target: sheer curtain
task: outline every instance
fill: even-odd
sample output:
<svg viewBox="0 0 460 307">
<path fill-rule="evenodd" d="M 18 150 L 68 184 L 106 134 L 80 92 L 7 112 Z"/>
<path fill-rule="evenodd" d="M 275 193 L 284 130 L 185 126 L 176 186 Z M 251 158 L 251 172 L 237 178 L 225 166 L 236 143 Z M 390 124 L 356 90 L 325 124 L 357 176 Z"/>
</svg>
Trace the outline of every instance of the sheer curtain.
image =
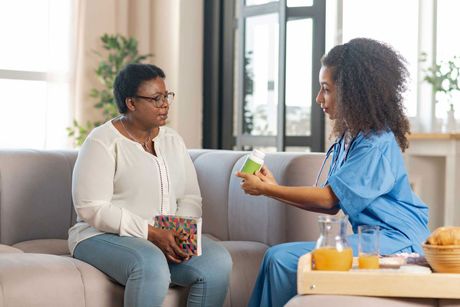
<svg viewBox="0 0 460 307">
<path fill-rule="evenodd" d="M 95 101 L 89 97 L 90 89 L 100 85 L 94 72 L 99 60 L 94 51 L 103 52 L 99 37 L 105 33 L 113 34 L 117 33 L 136 37 L 139 42 L 139 53 L 152 53 L 151 38 L 152 0 L 96 0 L 1 0 L 0 5 L 0 37 L 2 44 L 0 51 L 0 105 L 2 116 L 0 123 L 0 148 L 24 148 L 43 149 L 70 148 L 72 144 L 67 135 L 66 128 L 70 126 L 73 119 L 83 122 L 100 119 L 98 110 L 94 108 Z"/>
<path fill-rule="evenodd" d="M 65 129 L 69 122 L 70 91 L 72 80 L 72 52 L 75 41 L 74 28 L 74 12 L 75 0 L 2 0 L 0 4 L 0 37 L 2 44 L 0 51 L 0 104 L 3 116 L 0 122 L 0 148 L 34 148 L 38 149 L 53 148 L 66 148 L 68 143 Z"/>
<path fill-rule="evenodd" d="M 103 34 L 120 34 L 126 36 L 134 36 L 138 41 L 139 54 L 153 53 L 152 38 L 153 1 L 149 0 L 137 0 L 133 1 L 125 0 L 79 0 L 76 14 L 77 34 L 77 53 L 75 59 L 75 80 L 74 84 L 75 94 L 75 99 L 72 109 L 71 115 L 81 123 L 85 123 L 89 121 L 101 120 L 101 111 L 94 108 L 95 100 L 89 96 L 90 89 L 100 87 L 100 83 L 97 78 L 94 72 L 100 59 L 96 55 L 94 51 L 104 54 L 104 50 L 102 50 L 100 38 Z"/>
</svg>

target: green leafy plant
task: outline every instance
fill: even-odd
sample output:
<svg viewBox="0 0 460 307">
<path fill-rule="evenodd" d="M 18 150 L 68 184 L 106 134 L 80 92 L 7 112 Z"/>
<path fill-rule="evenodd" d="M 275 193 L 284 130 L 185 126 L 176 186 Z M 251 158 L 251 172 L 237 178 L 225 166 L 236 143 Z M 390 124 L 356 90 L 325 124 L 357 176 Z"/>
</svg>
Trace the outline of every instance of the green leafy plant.
<svg viewBox="0 0 460 307">
<path fill-rule="evenodd" d="M 138 43 L 136 39 L 132 37 L 127 37 L 117 34 L 112 35 L 108 34 L 104 34 L 100 38 L 103 48 L 106 52 L 102 53 L 95 51 L 93 52 L 101 59 L 95 72 L 102 86 L 98 88 L 91 89 L 90 96 L 96 100 L 95 108 L 100 109 L 102 113 L 103 120 L 92 122 L 88 121 L 84 124 L 80 123 L 75 119 L 72 126 L 67 128 L 67 134 L 73 141 L 75 146 L 80 146 L 86 138 L 90 131 L 104 122 L 118 115 L 118 111 L 113 94 L 113 83 L 115 78 L 118 73 L 125 65 L 133 63 L 140 63 L 152 56 L 151 54 L 147 54 L 139 55 L 138 50 Z"/>
<path fill-rule="evenodd" d="M 460 85 L 459 87 L 460 77 L 460 57 L 456 56 L 446 61 L 442 61 L 424 70 L 425 75 L 424 80 L 425 81 L 432 85 L 432 89 L 436 96 L 436 102 L 439 98 L 439 94 L 446 95 L 447 97 L 447 102 L 452 105 L 452 93 L 460 91 Z M 424 62 L 426 61 L 426 53 L 422 53 L 421 61 Z"/>
<path fill-rule="evenodd" d="M 251 134 L 254 127 L 254 117 L 253 112 L 250 108 L 250 100 L 248 96 L 253 95 L 254 85 L 254 76 L 251 65 L 252 59 L 252 51 L 249 51 L 244 58 L 244 81 L 243 85 L 244 89 L 244 95 L 245 95 L 243 103 L 243 133 L 247 134 Z"/>
</svg>

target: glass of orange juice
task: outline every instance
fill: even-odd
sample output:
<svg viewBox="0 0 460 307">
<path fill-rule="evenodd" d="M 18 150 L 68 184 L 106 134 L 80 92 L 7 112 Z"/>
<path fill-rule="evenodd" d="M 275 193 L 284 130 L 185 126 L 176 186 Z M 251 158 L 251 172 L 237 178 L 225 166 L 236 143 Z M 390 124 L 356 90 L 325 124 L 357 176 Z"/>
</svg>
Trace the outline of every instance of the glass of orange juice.
<svg viewBox="0 0 460 307">
<path fill-rule="evenodd" d="M 379 269 L 379 226 L 373 225 L 362 225 L 358 227 L 358 248 L 359 252 L 358 263 L 360 269 Z"/>
</svg>

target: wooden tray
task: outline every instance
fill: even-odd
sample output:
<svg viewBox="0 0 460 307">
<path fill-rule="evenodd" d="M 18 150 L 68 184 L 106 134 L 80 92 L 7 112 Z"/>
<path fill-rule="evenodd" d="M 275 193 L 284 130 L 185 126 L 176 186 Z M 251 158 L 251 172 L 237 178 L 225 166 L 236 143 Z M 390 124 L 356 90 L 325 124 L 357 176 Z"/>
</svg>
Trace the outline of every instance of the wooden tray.
<svg viewBox="0 0 460 307">
<path fill-rule="evenodd" d="M 311 254 L 306 254 L 299 259 L 297 281 L 298 294 L 320 294 L 374 296 L 393 297 L 439 298 L 445 298 L 460 299 L 460 274 L 440 273 L 408 273 L 404 272 L 384 270 L 366 270 L 362 271 L 356 270 L 346 272 L 326 271 L 311 271 Z"/>
</svg>

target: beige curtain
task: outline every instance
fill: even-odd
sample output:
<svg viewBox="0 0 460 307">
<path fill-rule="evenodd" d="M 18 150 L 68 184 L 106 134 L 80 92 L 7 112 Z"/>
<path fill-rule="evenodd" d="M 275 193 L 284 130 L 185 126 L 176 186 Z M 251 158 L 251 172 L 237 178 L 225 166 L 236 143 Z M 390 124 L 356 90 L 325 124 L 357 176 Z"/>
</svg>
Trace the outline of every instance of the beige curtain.
<svg viewBox="0 0 460 307">
<path fill-rule="evenodd" d="M 197 148 L 201 147 L 202 125 L 202 76 L 203 34 L 203 0 L 76 0 L 76 21 L 77 37 L 73 88 L 74 92 L 73 117 L 82 123 L 101 119 L 100 110 L 94 108 L 95 101 L 89 95 L 90 89 L 100 85 L 94 73 L 99 60 L 92 50 L 101 51 L 100 36 L 105 33 L 113 34 L 117 33 L 137 38 L 139 45 L 139 52 L 143 54 L 148 53 L 153 54 L 151 62 L 162 68 L 167 75 L 166 82 L 168 89 L 176 92 L 176 98 L 173 106 L 170 110 L 168 126 L 177 130 L 182 136 L 189 147 Z"/>
<path fill-rule="evenodd" d="M 100 82 L 98 81 L 94 72 L 100 60 L 93 50 L 102 51 L 102 47 L 100 41 L 100 36 L 105 33 L 112 34 L 119 34 L 136 37 L 139 43 L 139 52 L 143 54 L 146 53 L 154 53 L 151 46 L 152 30 L 151 22 L 152 18 L 152 1 L 148 0 L 78 0 L 76 4 L 76 24 L 77 38 L 75 54 L 74 98 L 73 117 L 83 124 L 87 121 L 100 120 L 101 118 L 100 110 L 94 108 L 95 100 L 89 97 L 90 89 L 96 87 L 100 87 Z"/>
</svg>

